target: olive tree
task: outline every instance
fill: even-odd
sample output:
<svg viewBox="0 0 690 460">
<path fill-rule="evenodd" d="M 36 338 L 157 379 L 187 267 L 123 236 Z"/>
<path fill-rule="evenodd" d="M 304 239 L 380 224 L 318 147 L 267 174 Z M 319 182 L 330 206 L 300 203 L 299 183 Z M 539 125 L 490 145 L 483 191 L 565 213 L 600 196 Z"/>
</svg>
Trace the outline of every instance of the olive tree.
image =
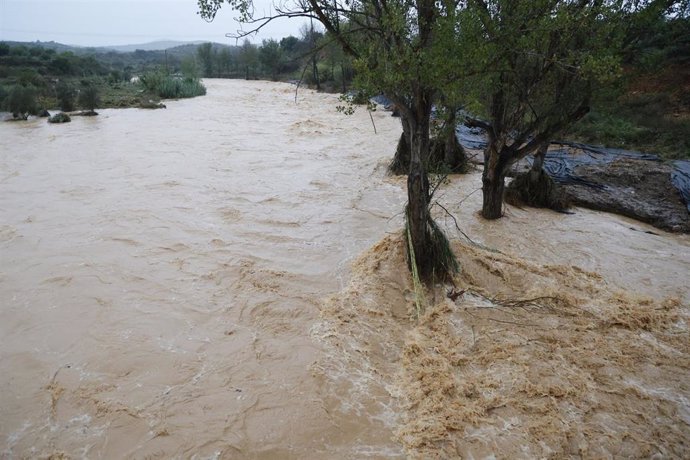
<svg viewBox="0 0 690 460">
<path fill-rule="evenodd" d="M 631 9 L 645 7 L 641 1 L 572 0 L 470 0 L 471 7 L 467 12 L 480 24 L 481 32 L 473 37 L 465 37 L 465 43 L 478 49 L 492 62 L 488 70 L 472 81 L 472 90 L 483 103 L 486 120 L 470 119 L 468 124 L 486 129 L 488 142 L 484 155 L 482 216 L 488 219 L 501 218 L 505 176 L 512 164 L 538 151 L 537 159 L 542 161 L 548 141 L 588 113 L 591 93 L 597 86 L 615 78 L 619 72 L 621 41 L 625 13 Z"/>
<path fill-rule="evenodd" d="M 262 45 L 259 49 L 259 59 L 263 67 L 270 75 L 273 80 L 277 80 L 278 73 L 279 73 L 283 58 L 281 49 L 277 41 L 272 39 L 267 40 L 263 40 Z"/>
<path fill-rule="evenodd" d="M 74 110 L 75 90 L 72 85 L 63 80 L 57 84 L 56 89 L 56 94 L 60 109 L 65 112 L 68 112 Z"/>
<path fill-rule="evenodd" d="M 202 44 L 198 46 L 197 51 L 197 56 L 201 62 L 201 66 L 203 70 L 203 77 L 213 77 L 214 59 L 213 47 L 212 43 L 208 42 Z"/>
<path fill-rule="evenodd" d="M 88 110 L 87 114 L 96 115 L 95 110 L 100 103 L 100 96 L 98 87 L 93 84 L 89 84 L 82 87 L 79 93 L 79 103 L 81 107 Z"/>
</svg>

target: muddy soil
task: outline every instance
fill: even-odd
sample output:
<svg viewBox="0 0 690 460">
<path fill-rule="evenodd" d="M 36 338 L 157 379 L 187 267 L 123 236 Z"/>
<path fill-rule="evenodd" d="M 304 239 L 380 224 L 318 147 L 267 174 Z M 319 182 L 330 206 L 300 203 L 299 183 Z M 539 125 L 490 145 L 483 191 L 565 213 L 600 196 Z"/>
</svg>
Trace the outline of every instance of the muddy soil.
<svg viewBox="0 0 690 460">
<path fill-rule="evenodd" d="M 652 225 L 657 228 L 676 233 L 690 233 L 690 213 L 680 191 L 672 182 L 672 175 L 675 170 L 673 164 L 625 157 L 610 162 L 604 161 L 581 162 L 579 157 L 588 153 L 577 149 L 569 149 L 569 155 L 572 155 L 572 164 L 564 164 L 556 160 L 547 171 L 556 182 L 563 187 L 571 204 L 577 206 L 626 216 Z M 531 158 L 520 160 L 510 171 L 508 176 L 513 177 L 531 168 Z M 481 151 L 476 151 L 481 159 Z M 547 163 L 551 159 L 547 153 Z"/>
<path fill-rule="evenodd" d="M 668 231 L 690 233 L 690 215 L 677 188 L 671 182 L 672 166 L 663 163 L 622 159 L 608 164 L 583 165 L 575 169 L 578 176 L 595 185 L 568 184 L 565 189 L 574 204 L 592 209 L 616 213 L 645 222 Z"/>
</svg>

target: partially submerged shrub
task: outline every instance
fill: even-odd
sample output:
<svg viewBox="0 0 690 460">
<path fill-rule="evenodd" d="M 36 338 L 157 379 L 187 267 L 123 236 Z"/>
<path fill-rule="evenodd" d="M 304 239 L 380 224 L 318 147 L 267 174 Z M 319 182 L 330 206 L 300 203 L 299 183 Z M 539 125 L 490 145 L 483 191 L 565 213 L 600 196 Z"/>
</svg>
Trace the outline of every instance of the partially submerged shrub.
<svg viewBox="0 0 690 460">
<path fill-rule="evenodd" d="M 187 98 L 198 96 L 206 94 L 206 88 L 198 79 L 192 78 L 187 78 L 183 79 L 164 74 L 160 72 L 147 72 L 140 77 L 141 84 L 149 91 L 154 93 L 159 97 L 168 99 Z"/>
<path fill-rule="evenodd" d="M 66 113 L 62 112 L 59 113 L 49 118 L 48 121 L 50 123 L 66 123 L 71 121 L 71 118 Z"/>
<path fill-rule="evenodd" d="M 517 175 L 506 188 L 505 195 L 505 201 L 516 206 L 529 206 L 541 208 L 548 208 L 557 211 L 561 211 L 566 210 L 569 206 L 569 201 L 566 194 L 542 168 L 538 171 L 533 170 Z"/>
<path fill-rule="evenodd" d="M 189 98 L 206 94 L 206 87 L 198 80 L 186 79 L 184 80 L 168 77 L 163 83 L 158 95 L 162 98 Z"/>
</svg>

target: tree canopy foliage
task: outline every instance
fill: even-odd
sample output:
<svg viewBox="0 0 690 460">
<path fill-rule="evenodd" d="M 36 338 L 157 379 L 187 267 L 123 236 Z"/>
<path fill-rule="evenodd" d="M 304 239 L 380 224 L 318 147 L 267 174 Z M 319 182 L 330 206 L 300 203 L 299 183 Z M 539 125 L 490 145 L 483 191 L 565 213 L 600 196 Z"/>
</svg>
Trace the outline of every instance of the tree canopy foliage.
<svg viewBox="0 0 690 460">
<path fill-rule="evenodd" d="M 99 106 L 100 102 L 100 96 L 98 88 L 95 85 L 89 84 L 82 87 L 79 93 L 79 103 L 81 107 L 87 110 L 92 113 L 95 113 L 95 109 Z"/>
<path fill-rule="evenodd" d="M 619 6 L 598 1 L 506 0 L 472 0 L 476 7 L 470 11 L 481 26 L 481 34 L 463 40 L 467 45 L 483 49 L 484 54 L 491 57 L 492 62 L 485 70 L 468 79 L 466 88 L 467 94 L 475 94 L 486 117 L 486 121 L 471 120 L 472 124 L 486 129 L 488 137 L 488 146 L 485 152 L 483 183 L 483 216 L 490 219 L 501 217 L 504 180 L 509 167 L 520 159 L 533 153 L 568 126 L 588 113 L 592 89 L 596 85 L 615 78 L 619 73 L 620 28 L 615 25 L 621 13 Z"/>
</svg>

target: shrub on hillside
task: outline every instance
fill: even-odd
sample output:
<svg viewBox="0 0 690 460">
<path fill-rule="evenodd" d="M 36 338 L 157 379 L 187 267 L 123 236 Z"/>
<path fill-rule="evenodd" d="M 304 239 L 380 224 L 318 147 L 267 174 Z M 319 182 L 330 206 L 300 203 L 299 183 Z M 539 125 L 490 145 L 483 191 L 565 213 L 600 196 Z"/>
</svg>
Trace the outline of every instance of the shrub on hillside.
<svg viewBox="0 0 690 460">
<path fill-rule="evenodd" d="M 0 109 L 2 109 L 5 105 L 5 98 L 7 97 L 8 93 L 4 86 L 0 85 Z"/>
</svg>

